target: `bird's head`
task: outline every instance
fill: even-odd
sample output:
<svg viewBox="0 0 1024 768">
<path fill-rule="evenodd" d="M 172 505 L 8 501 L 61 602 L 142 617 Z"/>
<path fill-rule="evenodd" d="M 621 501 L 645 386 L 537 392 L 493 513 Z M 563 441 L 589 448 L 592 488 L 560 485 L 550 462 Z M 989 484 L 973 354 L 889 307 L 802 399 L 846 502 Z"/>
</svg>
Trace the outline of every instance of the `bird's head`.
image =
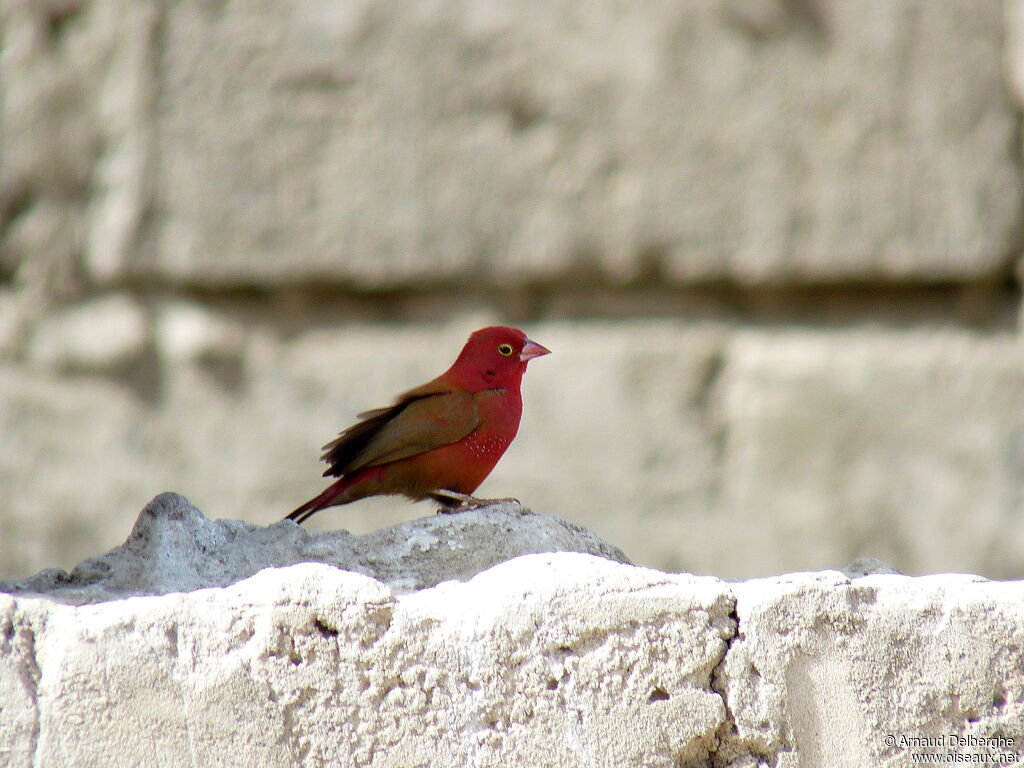
<svg viewBox="0 0 1024 768">
<path fill-rule="evenodd" d="M 481 329 L 472 333 L 449 372 L 457 378 L 460 385 L 472 391 L 479 391 L 489 389 L 518 387 L 528 363 L 533 358 L 548 354 L 550 350 L 530 340 L 523 331 L 511 327 L 495 326 Z"/>
</svg>

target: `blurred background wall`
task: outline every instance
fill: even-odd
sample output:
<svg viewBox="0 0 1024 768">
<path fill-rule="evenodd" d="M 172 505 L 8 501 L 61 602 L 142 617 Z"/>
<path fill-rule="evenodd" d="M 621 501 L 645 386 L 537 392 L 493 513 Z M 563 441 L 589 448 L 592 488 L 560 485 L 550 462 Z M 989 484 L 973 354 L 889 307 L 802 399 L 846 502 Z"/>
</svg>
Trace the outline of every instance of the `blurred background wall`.
<svg viewBox="0 0 1024 768">
<path fill-rule="evenodd" d="M 996 0 L 657 0 L 653 1 L 331 0 L 5 0 L 0 7 L 0 577 L 74 563 L 123 541 L 141 507 L 160 490 L 178 490 L 211 516 L 269 524 L 324 487 L 318 449 L 362 411 L 444 370 L 472 329 L 495 322 L 518 324 L 555 353 L 530 366 L 521 434 L 480 493 L 517 496 L 538 512 L 563 514 L 598 531 L 641 564 L 734 577 L 841 566 L 857 556 L 875 555 L 910 573 L 967 570 L 995 577 L 1024 577 L 1024 366 L 1018 319 L 1024 214 L 1020 101 L 1024 86 L 1024 5 Z M 315 524 L 361 532 L 432 511 L 387 498 L 323 512 Z"/>
</svg>

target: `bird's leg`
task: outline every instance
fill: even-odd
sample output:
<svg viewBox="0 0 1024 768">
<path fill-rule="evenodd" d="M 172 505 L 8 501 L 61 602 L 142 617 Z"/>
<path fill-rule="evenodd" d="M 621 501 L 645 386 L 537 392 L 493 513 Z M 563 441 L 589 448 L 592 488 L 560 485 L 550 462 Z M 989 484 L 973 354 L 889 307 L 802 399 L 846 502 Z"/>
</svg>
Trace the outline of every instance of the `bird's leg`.
<svg viewBox="0 0 1024 768">
<path fill-rule="evenodd" d="M 438 514 L 452 514 L 491 505 L 505 503 L 521 504 L 517 498 L 481 499 L 471 495 L 445 489 L 441 489 L 430 494 L 430 498 L 442 505 Z"/>
</svg>

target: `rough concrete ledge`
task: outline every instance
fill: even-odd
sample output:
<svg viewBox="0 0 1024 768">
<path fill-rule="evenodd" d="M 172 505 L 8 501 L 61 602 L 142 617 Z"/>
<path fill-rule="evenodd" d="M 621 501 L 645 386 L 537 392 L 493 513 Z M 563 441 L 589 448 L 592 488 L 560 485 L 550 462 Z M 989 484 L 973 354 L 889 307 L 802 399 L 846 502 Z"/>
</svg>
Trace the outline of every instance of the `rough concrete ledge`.
<svg viewBox="0 0 1024 768">
<path fill-rule="evenodd" d="M 209 522 L 181 497 L 166 494 L 147 507 L 126 545 L 61 577 L 53 571 L 0 589 L 0 754 L 4 765 L 159 766 L 186 758 L 196 765 L 554 766 L 910 766 L 913 754 L 1017 756 L 1024 733 L 1024 585 L 953 575 L 913 578 L 862 567 L 729 584 L 714 578 L 668 574 L 629 565 L 616 550 L 562 520 L 506 508 L 412 522 L 367 538 L 306 532 L 289 523 L 263 529 L 235 522 Z M 441 561 L 462 559 L 471 546 L 478 572 L 465 560 L 442 581 Z M 258 556 L 277 566 L 259 570 Z M 936 746 L 909 746 L 921 738 Z"/>
</svg>

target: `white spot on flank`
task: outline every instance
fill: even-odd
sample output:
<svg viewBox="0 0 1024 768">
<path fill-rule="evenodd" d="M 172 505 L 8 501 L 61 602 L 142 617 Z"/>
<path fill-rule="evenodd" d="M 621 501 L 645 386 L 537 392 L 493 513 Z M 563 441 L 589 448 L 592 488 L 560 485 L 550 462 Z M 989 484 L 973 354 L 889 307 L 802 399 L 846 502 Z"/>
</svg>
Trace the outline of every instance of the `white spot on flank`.
<svg viewBox="0 0 1024 768">
<path fill-rule="evenodd" d="M 482 458 L 499 455 L 508 447 L 508 441 L 498 437 L 491 436 L 486 438 L 474 437 L 469 440 L 467 445 L 475 456 Z"/>
</svg>

